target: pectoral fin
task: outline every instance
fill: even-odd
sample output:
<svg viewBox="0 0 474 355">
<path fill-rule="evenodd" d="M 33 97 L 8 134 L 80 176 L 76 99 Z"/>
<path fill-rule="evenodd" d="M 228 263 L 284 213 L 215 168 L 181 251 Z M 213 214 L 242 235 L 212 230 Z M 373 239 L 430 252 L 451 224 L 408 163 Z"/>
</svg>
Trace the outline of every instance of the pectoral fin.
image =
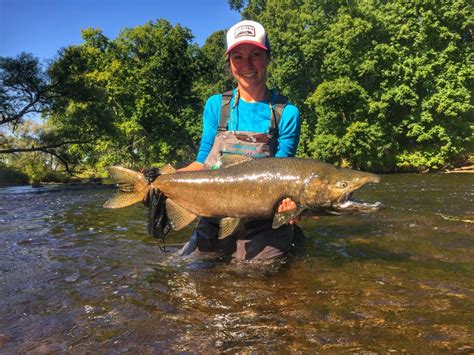
<svg viewBox="0 0 474 355">
<path fill-rule="evenodd" d="M 300 205 L 299 204 L 296 208 L 288 211 L 277 213 L 274 216 L 273 222 L 272 224 L 272 228 L 276 229 L 287 223 L 293 219 L 301 214 L 306 208 L 306 206 Z"/>
<path fill-rule="evenodd" d="M 196 215 L 181 207 L 174 202 L 170 199 L 166 199 L 166 211 L 171 225 L 174 230 L 179 230 L 185 227 L 193 221 L 197 217 Z"/>
<path fill-rule="evenodd" d="M 231 235 L 238 227 L 241 221 L 239 218 L 226 217 L 226 218 L 221 219 L 220 224 L 219 235 L 219 239 L 223 239 Z"/>
</svg>

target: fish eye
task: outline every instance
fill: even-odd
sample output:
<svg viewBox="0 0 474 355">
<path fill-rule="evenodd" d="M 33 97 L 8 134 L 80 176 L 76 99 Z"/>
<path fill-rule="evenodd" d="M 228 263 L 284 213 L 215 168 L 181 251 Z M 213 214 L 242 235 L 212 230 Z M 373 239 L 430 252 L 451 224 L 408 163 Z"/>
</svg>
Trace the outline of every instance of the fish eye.
<svg viewBox="0 0 474 355">
<path fill-rule="evenodd" d="M 348 186 L 347 182 L 343 181 L 344 182 L 340 182 L 340 184 L 339 184 L 341 188 L 346 188 Z"/>
</svg>

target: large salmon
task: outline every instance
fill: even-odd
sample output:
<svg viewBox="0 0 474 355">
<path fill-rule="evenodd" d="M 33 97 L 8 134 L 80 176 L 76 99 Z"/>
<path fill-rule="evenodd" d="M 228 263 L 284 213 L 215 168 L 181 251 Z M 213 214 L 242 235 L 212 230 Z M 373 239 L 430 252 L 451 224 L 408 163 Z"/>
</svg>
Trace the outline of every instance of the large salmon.
<svg viewBox="0 0 474 355">
<path fill-rule="evenodd" d="M 311 214 L 346 214 L 375 212 L 384 206 L 379 202 L 372 204 L 353 201 L 350 199 L 353 192 L 367 183 L 378 182 L 380 177 L 370 173 L 337 167 L 317 160 L 292 158 L 274 158 L 254 159 L 239 155 L 226 155 L 221 158 L 221 167 L 216 170 L 193 171 L 187 172 L 175 171 L 170 165 L 162 168 L 158 177 L 149 185 L 142 173 L 119 167 L 111 167 L 107 168 L 113 180 L 118 183 L 119 193 L 104 203 L 104 207 L 111 208 L 125 207 L 143 200 L 150 188 L 157 188 L 167 197 L 166 210 L 173 229 L 178 230 L 192 222 L 197 216 L 214 217 L 222 217 L 220 237 L 229 236 L 237 227 L 242 219 L 273 219 L 273 227 L 277 228 L 304 212 Z M 296 209 L 282 213 L 277 213 L 278 206 L 283 199 L 290 197 L 297 205 Z"/>
</svg>

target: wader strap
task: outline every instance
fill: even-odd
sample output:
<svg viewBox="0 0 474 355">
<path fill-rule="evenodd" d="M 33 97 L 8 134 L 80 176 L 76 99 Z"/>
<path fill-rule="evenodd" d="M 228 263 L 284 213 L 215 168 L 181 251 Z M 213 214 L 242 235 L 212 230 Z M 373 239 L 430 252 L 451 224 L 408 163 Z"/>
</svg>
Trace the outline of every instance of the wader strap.
<svg viewBox="0 0 474 355">
<path fill-rule="evenodd" d="M 279 132 L 278 128 L 282 115 L 284 109 L 288 101 L 286 97 L 277 93 L 277 97 L 276 97 L 275 101 L 270 103 L 271 107 L 271 118 L 270 127 L 268 132 L 271 136 L 270 145 L 270 151 L 275 154 L 278 146 L 278 142 Z"/>
<path fill-rule="evenodd" d="M 232 99 L 233 95 L 233 90 L 229 90 L 222 94 L 222 103 L 221 107 L 220 120 L 219 124 L 218 131 L 225 131 L 227 130 L 227 126 L 228 118 L 230 110 L 230 103 Z"/>
<path fill-rule="evenodd" d="M 279 123 L 281 119 L 283 111 L 288 101 L 288 98 L 284 96 L 277 93 L 277 96 L 275 102 L 271 102 L 271 115 L 272 115 L 270 124 L 269 133 L 273 136 L 278 136 L 278 129 Z"/>
</svg>

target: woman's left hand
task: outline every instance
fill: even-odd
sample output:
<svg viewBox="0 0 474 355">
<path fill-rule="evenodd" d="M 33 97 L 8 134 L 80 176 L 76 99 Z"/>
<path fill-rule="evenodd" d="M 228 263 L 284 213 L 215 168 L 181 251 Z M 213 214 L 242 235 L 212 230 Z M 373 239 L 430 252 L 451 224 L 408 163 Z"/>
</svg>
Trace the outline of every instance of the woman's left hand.
<svg viewBox="0 0 474 355">
<path fill-rule="evenodd" d="M 278 211 L 279 213 L 288 211 L 296 208 L 297 206 L 295 202 L 290 198 L 287 198 L 283 199 L 278 208 Z M 292 224 L 296 224 L 300 222 L 302 217 L 300 216 L 298 216 L 296 217 L 287 223 Z"/>
</svg>

